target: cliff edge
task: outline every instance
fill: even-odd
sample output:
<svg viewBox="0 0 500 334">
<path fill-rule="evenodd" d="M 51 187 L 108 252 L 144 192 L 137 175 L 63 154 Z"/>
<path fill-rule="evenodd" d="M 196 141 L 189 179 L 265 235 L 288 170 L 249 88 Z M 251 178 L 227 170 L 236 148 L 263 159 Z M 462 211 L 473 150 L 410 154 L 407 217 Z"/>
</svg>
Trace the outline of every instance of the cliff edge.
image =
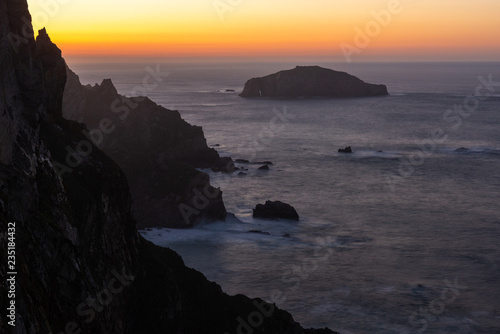
<svg viewBox="0 0 500 334">
<path fill-rule="evenodd" d="M 81 130 L 87 138 L 117 162 L 124 172 L 130 185 L 133 202 L 132 209 L 139 228 L 155 227 L 188 228 L 202 222 L 225 221 L 227 212 L 222 199 L 222 190 L 212 187 L 208 174 L 200 171 L 195 168 L 220 168 L 225 172 L 232 172 L 235 166 L 230 158 L 221 158 L 216 150 L 208 147 L 201 127 L 191 125 L 182 119 L 178 111 L 170 110 L 158 105 L 146 97 L 127 97 L 119 94 L 110 79 L 104 79 L 101 84 L 89 85 L 82 85 L 78 77 L 71 69 L 67 68 L 67 80 L 64 90 L 62 109 L 64 118 L 84 123 L 88 129 Z M 161 72 L 153 73 L 159 77 Z"/>
</svg>

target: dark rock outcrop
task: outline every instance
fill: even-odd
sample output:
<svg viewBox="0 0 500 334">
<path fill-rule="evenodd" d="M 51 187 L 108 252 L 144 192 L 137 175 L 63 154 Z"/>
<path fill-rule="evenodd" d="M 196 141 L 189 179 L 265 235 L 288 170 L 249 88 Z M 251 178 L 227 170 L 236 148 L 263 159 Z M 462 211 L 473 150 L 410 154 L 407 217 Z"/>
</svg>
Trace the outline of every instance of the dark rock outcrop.
<svg viewBox="0 0 500 334">
<path fill-rule="evenodd" d="M 0 0 L 0 225 L 5 228 L 9 222 L 15 222 L 17 247 L 16 254 L 16 327 L 8 325 L 4 316 L 0 317 L 0 333 L 125 333 L 220 333 L 237 331 L 239 317 L 245 319 L 260 306 L 269 313 L 254 333 L 316 333 L 301 328 L 288 313 L 263 302 L 240 295 L 227 296 L 216 283 L 210 282 L 200 273 L 185 266 L 181 258 L 171 250 L 153 245 L 139 236 L 131 210 L 131 199 L 125 175 L 114 161 L 93 144 L 86 145 L 87 150 L 71 154 L 75 166 L 72 171 L 64 169 L 58 161 L 68 156 L 68 148 L 80 147 L 87 139 L 82 133 L 85 125 L 55 117 L 61 110 L 54 109 L 60 102 L 56 88 L 64 85 L 56 80 L 61 60 L 57 55 L 50 62 L 43 62 L 33 36 L 26 36 L 26 23 L 31 21 L 26 0 Z M 0 258 L 7 259 L 6 238 L 0 238 Z M 1 280 L 0 295 L 7 296 L 6 280 Z M 23 37 L 25 42 L 13 44 L 11 36 Z M 7 261 L 0 261 L 0 272 L 7 272 Z M 8 299 L 1 297 L 0 307 L 6 311 Z"/>
<path fill-rule="evenodd" d="M 87 126 L 86 136 L 116 161 L 125 173 L 129 182 L 133 199 L 133 211 L 136 215 L 139 228 L 154 227 L 188 228 L 199 222 L 225 220 L 226 212 L 222 198 L 222 190 L 211 187 L 208 175 L 194 168 L 211 168 L 216 171 L 232 172 L 236 169 L 230 157 L 221 158 L 215 149 L 208 147 L 201 127 L 190 125 L 181 118 L 179 112 L 161 107 L 146 97 L 136 97 L 128 98 L 119 94 L 111 81 L 107 78 L 99 85 L 83 86 L 77 75 L 68 68 L 68 77 L 63 100 L 63 114 L 65 118 L 84 122 Z"/>
<path fill-rule="evenodd" d="M 464 153 L 465 152 L 470 152 L 470 149 L 465 147 L 462 147 L 455 149 L 454 152 Z"/>
<path fill-rule="evenodd" d="M 173 228 L 188 228 L 199 222 L 202 223 L 217 220 L 225 220 L 227 213 L 222 198 L 222 190 L 212 187 L 208 175 L 186 164 L 172 160 L 167 160 L 162 163 L 161 168 L 155 168 L 151 166 L 147 169 L 147 173 L 143 172 L 144 167 L 139 164 L 127 164 L 123 169 L 129 180 L 132 196 L 134 201 L 132 207 L 134 215 L 138 221 L 138 228 L 163 226 Z"/>
<path fill-rule="evenodd" d="M 347 73 L 324 68 L 317 66 L 298 66 L 294 69 L 281 71 L 267 76 L 251 79 L 246 82 L 243 90 L 240 94 L 241 97 L 284 97 L 288 98 L 303 97 L 360 97 L 369 96 L 388 95 L 387 87 L 384 85 L 372 84 L 366 83 L 360 79 Z"/>
<path fill-rule="evenodd" d="M 270 235 L 270 233 L 269 232 L 265 232 L 260 230 L 251 230 L 246 233 L 251 233 L 265 235 Z"/>
<path fill-rule="evenodd" d="M 62 56 L 62 52 L 56 45 L 52 43 L 45 29 L 40 30 L 36 39 L 36 43 L 42 65 L 44 69 L 44 74 L 45 86 L 48 97 L 47 102 L 47 112 L 50 117 L 56 120 L 62 119 L 62 101 L 64 89 L 66 82 L 66 64 Z"/>
<path fill-rule="evenodd" d="M 340 153 L 351 153 L 353 152 L 351 146 L 348 146 L 344 148 L 339 148 L 338 151 Z"/>
<path fill-rule="evenodd" d="M 128 149 L 134 152 L 149 151 L 154 150 L 156 157 L 163 160 L 169 159 L 187 163 L 198 168 L 209 168 L 218 163 L 220 157 L 216 150 L 208 147 L 201 127 L 192 125 L 183 120 L 177 110 L 170 110 L 158 105 L 145 96 L 128 98 L 119 94 L 110 79 L 104 79 L 101 84 L 83 86 L 75 73 L 68 68 L 68 78 L 64 93 L 63 106 L 63 116 L 68 119 L 75 120 L 85 123 L 92 134 L 92 129 L 99 129 L 102 121 L 107 118 L 111 120 L 112 130 L 102 136 L 102 140 L 95 141 L 107 151 L 122 151 Z M 101 137 L 95 134 L 95 139 L 101 139 Z"/>
<path fill-rule="evenodd" d="M 266 204 L 257 204 L 256 208 L 253 211 L 253 217 L 257 218 L 272 219 L 277 219 L 281 218 L 283 219 L 298 220 L 299 216 L 297 212 L 291 205 L 278 201 L 266 201 Z"/>
<path fill-rule="evenodd" d="M 219 172 L 231 173 L 235 171 L 237 169 L 236 168 L 232 159 L 233 158 L 227 157 L 221 157 L 211 168 L 212 171 Z"/>
</svg>

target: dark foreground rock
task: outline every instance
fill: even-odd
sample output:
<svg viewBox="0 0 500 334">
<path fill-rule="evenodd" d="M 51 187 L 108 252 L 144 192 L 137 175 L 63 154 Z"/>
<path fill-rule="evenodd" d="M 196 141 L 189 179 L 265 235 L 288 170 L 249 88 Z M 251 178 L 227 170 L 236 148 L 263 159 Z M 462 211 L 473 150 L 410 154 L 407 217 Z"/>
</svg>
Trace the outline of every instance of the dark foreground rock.
<svg viewBox="0 0 500 334">
<path fill-rule="evenodd" d="M 294 69 L 281 71 L 267 76 L 251 79 L 246 82 L 240 97 L 285 97 L 289 98 L 302 97 L 358 97 L 388 95 L 387 86 L 379 84 L 372 84 L 366 83 L 360 79 L 347 73 L 324 68 L 317 66 L 298 66 Z"/>
<path fill-rule="evenodd" d="M 257 218 L 272 219 L 278 219 L 280 218 L 285 219 L 298 220 L 299 216 L 295 209 L 291 205 L 278 201 L 266 201 L 266 204 L 257 204 L 256 208 L 253 211 L 253 217 Z"/>
<path fill-rule="evenodd" d="M 226 210 L 222 198 L 222 191 L 211 186 L 208 175 L 194 168 L 211 168 L 215 171 L 232 173 L 235 169 L 233 161 L 228 157 L 221 158 L 215 149 L 208 147 L 201 127 L 191 125 L 181 118 L 179 112 L 161 107 L 146 97 L 134 97 L 128 98 L 119 94 L 111 81 L 107 78 L 100 84 L 83 86 L 80 82 L 78 76 L 67 68 L 68 77 L 63 100 L 63 114 L 65 118 L 86 123 L 88 129 L 83 129 L 82 133 L 116 161 L 125 173 L 129 182 L 133 199 L 133 211 L 136 215 L 139 228 L 154 227 L 187 228 L 197 223 L 224 220 L 226 216 Z M 158 78 L 157 84 L 161 84 L 161 68 L 150 69 Z"/>
<path fill-rule="evenodd" d="M 0 94 L 0 227 L 15 226 L 17 247 L 16 260 L 16 327 L 8 325 L 4 316 L 0 317 L 0 333 L 80 333 L 84 334 L 107 333 L 125 334 L 140 333 L 237 333 L 240 319 L 247 322 L 250 314 L 262 313 L 262 324 L 252 329 L 254 333 L 288 333 L 292 334 L 315 333 L 303 329 L 290 314 L 260 300 L 240 295 L 228 297 L 217 284 L 207 280 L 202 274 L 185 266 L 180 256 L 171 250 L 153 245 L 139 236 L 131 210 L 131 197 L 125 175 L 116 163 L 93 144 L 85 144 L 87 149 L 71 156 L 72 166 L 63 166 L 60 161 L 66 162 L 68 147 L 76 151 L 87 139 L 82 132 L 85 126 L 76 122 L 63 119 L 58 108 L 65 77 L 57 77 L 65 70 L 54 46 L 39 49 L 32 36 L 26 36 L 31 19 L 26 0 L 0 0 L 0 79 L 3 88 Z M 0 238 L 0 258 L 7 259 L 7 238 Z M 0 284 L 0 296 L 7 296 L 7 284 L 4 279 Z M 1 297 L 0 304 L 1 310 L 7 310 L 7 298 Z M 7 273 L 7 261 L 0 261 L 0 272 Z M 12 36 L 25 36 L 24 42 L 12 42 Z M 50 54 L 55 58 L 47 62 L 42 59 Z"/>
</svg>

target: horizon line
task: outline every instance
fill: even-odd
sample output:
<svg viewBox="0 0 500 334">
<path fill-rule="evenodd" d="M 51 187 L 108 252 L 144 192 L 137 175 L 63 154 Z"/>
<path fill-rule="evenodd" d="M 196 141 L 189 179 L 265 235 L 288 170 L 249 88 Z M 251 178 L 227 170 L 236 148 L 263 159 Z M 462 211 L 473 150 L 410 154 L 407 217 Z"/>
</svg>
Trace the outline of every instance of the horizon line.
<svg viewBox="0 0 500 334">
<path fill-rule="evenodd" d="M 202 56 L 191 55 L 189 56 L 175 56 L 157 55 L 153 54 L 149 55 L 102 55 L 98 54 L 94 55 L 85 54 L 79 55 L 77 54 L 63 55 L 66 60 L 97 60 L 108 61 L 119 60 L 123 61 L 130 60 L 153 59 L 163 59 L 166 61 L 173 61 L 177 62 L 182 61 L 188 62 L 199 61 L 221 61 L 254 63 L 305 62 L 334 63 L 344 63 L 348 65 L 371 63 L 462 63 L 500 63 L 500 60 L 488 59 L 396 59 L 373 59 L 353 60 L 348 62 L 337 57 L 330 57 L 333 59 L 328 59 L 328 56 L 313 56 L 315 55 L 307 56 L 266 56 L 250 57 L 238 55 Z M 383 57 L 375 57 L 378 58 L 385 58 Z"/>
</svg>

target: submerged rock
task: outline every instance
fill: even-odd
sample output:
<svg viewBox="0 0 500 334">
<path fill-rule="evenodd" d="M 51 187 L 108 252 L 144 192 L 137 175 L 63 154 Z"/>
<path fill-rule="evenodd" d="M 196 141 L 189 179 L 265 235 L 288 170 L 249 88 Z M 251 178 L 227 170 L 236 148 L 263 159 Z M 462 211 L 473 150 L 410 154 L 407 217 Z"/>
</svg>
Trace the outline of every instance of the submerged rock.
<svg viewBox="0 0 500 334">
<path fill-rule="evenodd" d="M 470 149 L 465 147 L 461 147 L 456 149 L 455 148 L 455 152 L 459 152 L 462 153 L 466 152 L 470 152 Z"/>
<path fill-rule="evenodd" d="M 281 219 L 299 220 L 299 216 L 295 209 L 291 205 L 284 203 L 280 201 L 266 201 L 266 204 L 257 204 L 256 208 L 253 211 L 253 217 L 258 218 L 272 219 L 276 219 L 283 218 Z"/>
<path fill-rule="evenodd" d="M 343 236 L 339 236 L 336 238 L 336 242 L 341 245 L 356 243 L 364 243 L 372 241 L 372 238 L 365 237 L 361 237 Z"/>
<path fill-rule="evenodd" d="M 281 71 L 267 76 L 251 79 L 246 82 L 243 90 L 240 94 L 241 97 L 360 97 L 369 96 L 388 95 L 387 87 L 384 85 L 366 83 L 360 79 L 347 73 L 324 68 L 317 66 L 298 66 L 294 69 Z"/>
<path fill-rule="evenodd" d="M 258 169 L 258 170 L 265 171 L 270 170 L 269 166 L 267 165 L 262 165 L 264 166 L 260 166 Z"/>
<path fill-rule="evenodd" d="M 349 146 L 345 147 L 344 149 L 340 148 L 338 150 L 339 153 L 351 153 L 353 152 L 351 147 Z"/>
<path fill-rule="evenodd" d="M 269 232 L 265 232 L 260 230 L 251 230 L 246 233 L 251 233 L 265 235 L 270 235 L 270 233 Z"/>
</svg>

